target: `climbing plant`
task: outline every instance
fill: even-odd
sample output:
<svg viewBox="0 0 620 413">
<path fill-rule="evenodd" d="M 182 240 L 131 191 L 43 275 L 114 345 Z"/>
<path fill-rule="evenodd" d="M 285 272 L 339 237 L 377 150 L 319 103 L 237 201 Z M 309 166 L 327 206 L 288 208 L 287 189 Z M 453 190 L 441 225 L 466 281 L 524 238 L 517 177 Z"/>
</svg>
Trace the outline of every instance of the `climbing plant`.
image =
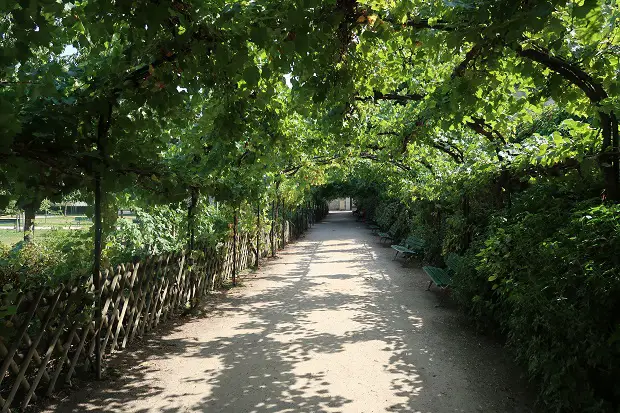
<svg viewBox="0 0 620 413">
<path fill-rule="evenodd" d="M 594 237 L 576 241 L 565 235 L 593 216 L 588 232 L 603 231 L 615 240 L 612 212 L 620 198 L 620 140 L 617 121 L 620 110 L 620 8 L 616 0 L 457 0 L 346 0 L 234 1 L 174 0 L 121 2 L 29 0 L 0 2 L 0 210 L 9 206 L 24 210 L 26 241 L 31 241 L 35 215 L 43 200 L 56 202 L 77 191 L 90 205 L 95 227 L 73 247 L 93 261 L 95 274 L 101 262 L 122 255 L 192 247 L 197 242 L 230 236 L 230 225 L 250 229 L 255 213 L 273 233 L 287 210 L 341 194 L 355 197 L 360 208 L 390 225 L 397 215 L 404 226 L 433 238 L 432 262 L 440 264 L 442 252 L 456 251 L 468 257 L 470 273 L 460 277 L 454 293 L 472 314 L 504 329 L 533 375 L 544 382 L 543 399 L 555 410 L 567 409 L 575 394 L 588 393 L 590 410 L 618 408 L 618 395 L 603 387 L 563 387 L 573 370 L 560 377 L 550 373 L 553 364 L 543 364 L 544 345 L 533 353 L 518 350 L 532 344 L 515 336 L 552 337 L 539 331 L 521 330 L 535 315 L 550 309 L 525 307 L 512 293 L 512 283 L 528 284 L 542 269 L 520 265 L 503 255 L 515 247 L 534 257 L 548 258 L 556 244 L 563 257 L 573 257 L 586 271 L 571 270 L 575 281 L 586 277 L 592 267 L 616 277 L 602 262 L 615 255 L 593 255 Z M 127 206 L 139 211 L 139 223 L 118 220 L 116 210 Z M 601 334 L 613 346 L 612 321 Z M 586 251 L 592 262 L 578 262 L 575 251 Z M 572 298 L 589 297 L 588 282 Z M 405 213 L 388 215 L 387 205 L 398 206 Z M 549 227 L 529 236 L 527 226 Z M 56 242 L 56 248 L 71 248 L 72 242 Z M 558 202 L 568 206 L 554 216 Z M 596 374 L 588 369 L 580 381 Z M 524 314 L 520 322 L 508 314 Z M 542 218 L 563 216 L 563 222 Z M 527 240 L 515 245 L 514 237 Z"/>
</svg>

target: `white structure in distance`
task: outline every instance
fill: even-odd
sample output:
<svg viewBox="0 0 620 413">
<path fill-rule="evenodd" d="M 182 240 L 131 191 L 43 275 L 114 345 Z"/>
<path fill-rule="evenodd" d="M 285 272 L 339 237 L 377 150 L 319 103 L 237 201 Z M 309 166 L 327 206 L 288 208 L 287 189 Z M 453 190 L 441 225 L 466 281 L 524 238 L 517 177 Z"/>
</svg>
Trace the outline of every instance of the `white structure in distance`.
<svg viewBox="0 0 620 413">
<path fill-rule="evenodd" d="M 347 211 L 352 210 L 352 205 L 351 198 L 349 197 L 347 198 L 341 198 L 330 201 L 329 206 L 329 210 L 332 211 Z"/>
</svg>

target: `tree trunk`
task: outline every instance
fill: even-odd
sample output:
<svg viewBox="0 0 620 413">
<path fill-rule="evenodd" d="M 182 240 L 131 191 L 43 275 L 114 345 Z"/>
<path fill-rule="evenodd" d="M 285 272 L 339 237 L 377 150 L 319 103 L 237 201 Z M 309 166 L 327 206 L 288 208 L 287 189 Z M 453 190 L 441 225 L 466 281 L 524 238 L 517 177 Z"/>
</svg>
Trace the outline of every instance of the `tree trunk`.
<svg viewBox="0 0 620 413">
<path fill-rule="evenodd" d="M 273 252 L 273 257 L 275 257 L 278 249 L 279 248 L 278 241 L 279 232 L 278 229 L 278 223 L 279 215 L 280 201 L 279 196 L 276 196 L 274 215 L 274 219 L 273 223 L 274 227 L 274 242 L 275 248 Z"/>
<path fill-rule="evenodd" d="M 96 332 L 95 333 L 95 367 L 97 379 L 101 379 L 102 374 L 101 361 L 101 322 L 102 318 L 101 297 L 101 266 L 102 244 L 102 208 L 101 206 L 102 200 L 101 175 L 97 172 L 95 178 L 95 200 L 94 223 L 95 227 L 94 242 L 93 284 L 95 289 L 96 298 L 95 313 Z"/>
<path fill-rule="evenodd" d="M 94 257 L 92 277 L 95 293 L 95 366 L 97 379 L 101 379 L 102 375 L 102 353 L 101 344 L 102 310 L 101 301 L 102 297 L 101 272 L 101 263 L 103 239 L 102 205 L 103 201 L 102 182 L 102 173 L 104 166 L 103 161 L 106 155 L 105 146 L 110 128 L 113 108 L 113 102 L 108 102 L 105 106 L 106 111 L 102 110 L 99 114 L 97 136 L 97 148 L 99 155 L 99 161 L 93 165 L 95 209 L 94 214 L 94 226 L 95 230 L 94 239 Z"/>
<path fill-rule="evenodd" d="M 277 233 L 277 222 L 278 218 L 279 198 L 278 192 L 280 184 L 281 183 L 277 181 L 275 191 L 275 201 L 272 201 L 272 216 L 271 237 L 272 253 L 272 257 L 276 257 L 277 247 L 277 239 L 276 241 Z"/>
<path fill-rule="evenodd" d="M 618 120 L 616 116 L 613 112 L 609 115 L 605 113 L 599 112 L 599 116 L 601 119 L 602 126 L 601 130 L 604 138 L 603 143 L 603 147 L 599 158 L 605 183 L 605 198 L 615 201 L 620 201 L 620 160 L 619 156 L 620 146 L 620 141 L 618 127 Z"/>
<path fill-rule="evenodd" d="M 35 215 L 35 208 L 34 204 L 30 204 L 25 207 L 24 218 L 24 241 L 28 243 L 32 241 L 34 237 Z"/>
<path fill-rule="evenodd" d="M 470 247 L 472 239 L 472 235 L 470 225 L 470 204 L 469 197 L 465 194 L 462 198 L 462 210 L 464 218 L 465 225 L 465 229 L 463 233 L 463 239 L 462 252 L 466 251 Z"/>
<path fill-rule="evenodd" d="M 512 205 L 511 194 L 510 179 L 511 181 L 510 173 L 507 169 L 503 168 L 501 172 L 499 180 L 500 185 L 501 197 L 502 206 L 510 209 Z"/>
<path fill-rule="evenodd" d="M 286 218 L 284 205 L 282 207 L 282 226 L 281 230 L 282 238 L 281 236 L 282 242 L 282 247 L 283 249 L 285 245 L 286 233 L 286 227 L 285 222 Z"/>
<path fill-rule="evenodd" d="M 256 238 L 257 236 L 256 247 L 256 254 L 255 265 L 258 269 L 260 264 L 261 246 L 261 239 L 262 235 L 261 224 L 261 209 L 260 200 L 258 201 L 257 210 L 257 233 Z"/>
<path fill-rule="evenodd" d="M 275 201 L 272 201 L 272 219 L 270 231 L 271 257 L 275 257 L 276 253 L 275 252 L 275 221 L 276 217 L 275 206 Z"/>
<path fill-rule="evenodd" d="M 237 239 L 238 235 L 237 231 L 238 223 L 238 209 L 235 209 L 233 227 L 233 267 L 232 280 L 233 286 L 237 286 L 236 274 L 237 276 Z"/>
<path fill-rule="evenodd" d="M 191 193 L 190 204 L 188 210 L 188 249 L 190 253 L 194 250 L 195 244 L 195 223 L 196 209 L 198 201 L 199 192 L 198 188 L 191 188 Z"/>
</svg>

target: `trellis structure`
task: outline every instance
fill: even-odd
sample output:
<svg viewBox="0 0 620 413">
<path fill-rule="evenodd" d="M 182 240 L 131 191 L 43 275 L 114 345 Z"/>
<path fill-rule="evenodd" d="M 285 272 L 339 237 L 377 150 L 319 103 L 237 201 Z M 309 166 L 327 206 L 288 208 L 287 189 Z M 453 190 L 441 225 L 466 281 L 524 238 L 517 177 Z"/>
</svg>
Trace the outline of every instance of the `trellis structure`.
<svg viewBox="0 0 620 413">
<path fill-rule="evenodd" d="M 75 280 L 55 288 L 48 288 L 24 292 L 16 300 L 17 312 L 4 322 L 14 330 L 10 337 L 0 337 L 0 407 L 2 413 L 16 407 L 24 408 L 41 396 L 49 396 L 59 387 L 70 383 L 76 372 L 88 372 L 94 367 L 97 330 L 100 334 L 101 357 L 125 349 L 133 340 L 151 331 L 164 321 L 195 306 L 201 298 L 232 277 L 233 257 L 237 260 L 236 269 L 242 270 L 252 265 L 256 254 L 256 237 L 242 233 L 237 244 L 238 252 L 233 254 L 232 239 L 216 249 L 205 249 L 194 251 L 191 258 L 184 252 L 164 254 L 106 269 L 101 274 L 101 320 L 96 320 L 95 313 L 96 294 L 92 277 L 88 280 Z M 316 215 L 307 213 L 302 227 L 300 220 L 295 223 L 285 221 L 277 241 L 280 248 L 301 234 L 308 224 L 314 221 Z M 263 232 L 260 257 L 268 256 L 267 232 Z"/>
</svg>

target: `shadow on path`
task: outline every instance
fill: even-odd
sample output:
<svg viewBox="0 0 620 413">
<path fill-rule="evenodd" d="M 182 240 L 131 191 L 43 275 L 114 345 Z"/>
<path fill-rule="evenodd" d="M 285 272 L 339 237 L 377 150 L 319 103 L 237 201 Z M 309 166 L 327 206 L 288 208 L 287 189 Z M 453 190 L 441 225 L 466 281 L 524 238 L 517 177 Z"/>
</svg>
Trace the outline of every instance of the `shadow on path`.
<svg viewBox="0 0 620 413">
<path fill-rule="evenodd" d="M 210 300 L 204 316 L 181 320 L 155 336 L 148 337 L 117 356 L 111 365 L 121 372 L 119 379 L 91 384 L 54 406 L 48 411 L 215 412 L 449 412 L 528 412 L 527 395 L 498 346 L 464 329 L 457 313 L 444 305 L 446 297 L 439 293 L 425 291 L 427 280 L 419 269 L 405 268 L 359 223 L 348 214 L 330 214 L 327 220 L 316 225 L 306 238 L 290 246 L 275 260 L 264 266 L 257 276 L 244 279 L 247 286 Z"/>
</svg>

